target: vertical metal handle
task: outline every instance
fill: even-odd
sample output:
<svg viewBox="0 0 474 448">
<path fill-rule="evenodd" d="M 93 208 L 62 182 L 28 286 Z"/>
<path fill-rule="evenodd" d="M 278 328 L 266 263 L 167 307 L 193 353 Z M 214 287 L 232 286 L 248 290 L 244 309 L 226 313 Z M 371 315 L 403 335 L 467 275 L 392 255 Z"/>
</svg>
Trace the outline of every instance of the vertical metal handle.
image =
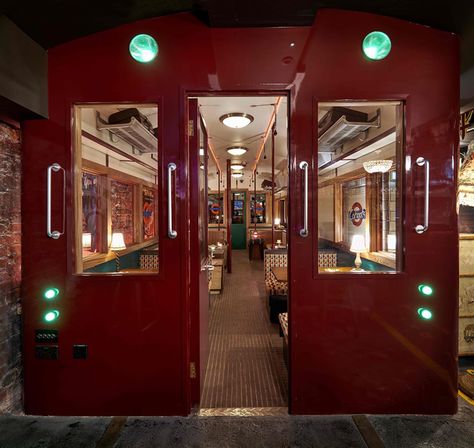
<svg viewBox="0 0 474 448">
<path fill-rule="evenodd" d="M 173 171 L 175 171 L 177 167 L 175 163 L 169 163 L 168 166 L 168 237 L 172 239 L 177 238 L 177 231 L 173 229 L 173 196 L 172 179 L 172 175 Z"/>
<path fill-rule="evenodd" d="M 421 167 L 421 166 L 425 166 L 425 187 L 424 210 L 424 224 L 422 225 L 420 224 L 415 226 L 415 231 L 419 234 L 423 233 L 428 230 L 429 222 L 429 210 L 430 188 L 430 164 L 428 160 L 422 157 L 418 157 L 416 160 L 416 164 Z"/>
<path fill-rule="evenodd" d="M 304 171 L 304 187 L 303 196 L 304 194 L 303 201 L 303 227 L 300 231 L 300 236 L 307 237 L 309 233 L 308 228 L 308 187 L 309 189 L 308 180 L 308 176 L 309 164 L 305 161 L 300 161 L 299 168 Z"/>
<path fill-rule="evenodd" d="M 64 234 L 65 230 L 65 200 L 66 178 L 65 170 L 57 163 L 53 163 L 52 165 L 48 166 L 47 171 L 47 197 L 46 232 L 48 237 L 55 239 L 59 239 L 60 236 Z M 52 224 L 52 171 L 56 172 L 60 171 L 61 169 L 63 173 L 63 201 L 62 214 L 63 218 L 62 227 L 62 231 L 55 230 L 51 230 Z"/>
</svg>

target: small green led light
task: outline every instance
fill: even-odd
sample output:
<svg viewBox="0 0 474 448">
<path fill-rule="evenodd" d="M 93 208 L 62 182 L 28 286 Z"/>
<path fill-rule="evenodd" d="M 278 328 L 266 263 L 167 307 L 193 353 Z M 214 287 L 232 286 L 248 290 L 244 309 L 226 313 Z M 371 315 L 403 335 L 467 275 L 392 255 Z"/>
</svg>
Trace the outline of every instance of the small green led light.
<svg viewBox="0 0 474 448">
<path fill-rule="evenodd" d="M 429 285 L 421 284 L 417 286 L 420 293 L 427 296 L 431 296 L 434 292 L 433 288 Z"/>
<path fill-rule="evenodd" d="M 52 300 L 53 299 L 59 295 L 59 289 L 57 288 L 49 288 L 45 290 L 43 294 L 44 298 L 48 300 Z"/>
<path fill-rule="evenodd" d="M 420 317 L 426 320 L 428 320 L 432 319 L 433 315 L 432 311 L 427 308 L 418 308 L 417 312 Z"/>
<path fill-rule="evenodd" d="M 156 41 L 152 36 L 145 34 L 139 34 L 134 37 L 130 42 L 129 49 L 130 55 L 137 61 L 142 63 L 146 63 L 150 62 L 155 59 L 158 53 L 158 45 Z"/>
<path fill-rule="evenodd" d="M 366 35 L 363 41 L 362 46 L 363 51 L 366 57 L 372 60 L 379 60 L 383 59 L 390 53 L 391 49 L 391 43 L 390 39 L 387 34 L 379 31 L 375 31 Z"/>
<path fill-rule="evenodd" d="M 44 315 L 44 321 L 50 323 L 54 321 L 58 318 L 60 313 L 59 312 L 58 310 L 53 310 L 46 312 Z"/>
</svg>

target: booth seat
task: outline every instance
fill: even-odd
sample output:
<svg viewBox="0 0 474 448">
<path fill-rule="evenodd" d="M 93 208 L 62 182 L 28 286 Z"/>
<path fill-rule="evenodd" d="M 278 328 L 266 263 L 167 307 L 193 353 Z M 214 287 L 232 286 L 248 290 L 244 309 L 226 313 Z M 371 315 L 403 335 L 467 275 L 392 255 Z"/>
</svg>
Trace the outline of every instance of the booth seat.
<svg viewBox="0 0 474 448">
<path fill-rule="evenodd" d="M 280 313 L 278 316 L 279 321 L 280 325 L 280 334 L 283 338 L 283 354 L 286 366 L 288 367 L 288 313 L 286 312 L 284 313 Z"/>
<path fill-rule="evenodd" d="M 288 299 L 288 282 L 278 281 L 272 271 L 272 267 L 288 267 L 288 257 L 286 249 L 272 249 L 264 251 L 264 261 L 265 283 L 266 291 L 268 295 L 268 304 L 270 320 L 273 323 L 278 323 L 279 320 L 278 315 L 287 311 L 288 307 L 287 303 Z M 325 250 L 318 253 L 318 263 L 319 267 L 337 267 L 337 252 L 330 250 Z"/>
<path fill-rule="evenodd" d="M 264 266 L 265 284 L 266 290 L 268 295 L 286 295 L 288 291 L 288 286 L 287 282 L 281 282 L 276 279 L 271 270 L 272 267 L 287 267 L 288 263 L 287 258 L 287 249 L 268 249 L 264 251 Z"/>
</svg>

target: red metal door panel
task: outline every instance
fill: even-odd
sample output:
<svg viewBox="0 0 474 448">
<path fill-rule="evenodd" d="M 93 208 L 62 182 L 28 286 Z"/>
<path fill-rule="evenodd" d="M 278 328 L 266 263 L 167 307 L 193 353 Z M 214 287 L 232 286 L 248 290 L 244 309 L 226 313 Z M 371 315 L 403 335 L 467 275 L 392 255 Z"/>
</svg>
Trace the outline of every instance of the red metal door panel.
<svg viewBox="0 0 474 448">
<path fill-rule="evenodd" d="M 290 298 L 291 376 L 291 413 L 454 413 L 457 405 L 456 324 L 457 302 L 457 226 L 455 206 L 455 189 L 457 150 L 457 74 L 453 69 L 457 64 L 457 40 L 451 36 L 396 21 L 361 14 L 356 21 L 350 13 L 327 12 L 316 18 L 312 42 L 306 49 L 305 61 L 317 60 L 319 68 L 312 73 L 308 70 L 296 98 L 291 129 L 296 144 L 292 145 L 292 245 L 290 249 Z M 346 275 L 319 275 L 316 265 L 300 261 L 313 259 L 318 244 L 317 177 L 317 102 L 336 99 L 367 100 L 405 100 L 405 137 L 403 168 L 403 270 L 398 274 Z M 375 28 L 389 34 L 393 44 L 392 51 L 386 59 L 379 61 L 365 60 L 360 49 L 363 37 Z M 423 216 L 423 170 L 415 167 L 415 160 L 419 155 L 431 160 L 430 229 L 420 236 L 413 230 Z M 305 239 L 298 234 L 302 224 L 302 175 L 297 165 L 304 160 L 309 162 L 309 236 Z M 428 299 L 420 296 L 417 285 L 426 282 L 434 286 L 435 294 Z M 427 306 L 433 310 L 434 318 L 426 322 L 419 318 L 417 308 Z"/>
<path fill-rule="evenodd" d="M 208 260 L 208 236 L 207 179 L 208 171 L 207 134 L 201 120 L 197 99 L 193 98 L 188 101 L 189 113 L 188 137 L 189 159 L 189 185 L 190 235 L 191 249 L 190 258 L 191 290 L 191 361 L 195 366 L 195 374 L 193 374 L 191 395 L 192 405 L 199 404 L 200 397 L 204 381 L 209 351 L 209 298 L 208 285 L 209 281 L 208 272 L 210 260 Z"/>
<path fill-rule="evenodd" d="M 455 180 L 459 78 L 458 43 L 456 36 L 398 20 L 348 11 L 326 10 L 319 12 L 312 27 L 267 29 L 210 29 L 188 13 L 138 22 L 67 43 L 49 51 L 49 120 L 24 124 L 23 236 L 23 267 L 25 390 L 26 412 L 41 414 L 188 414 L 190 407 L 189 365 L 192 333 L 189 328 L 188 264 L 188 188 L 185 91 L 290 91 L 290 218 L 291 246 L 289 250 L 290 299 L 290 411 L 297 414 L 362 412 L 447 413 L 456 411 L 457 234 L 455 206 Z M 417 236 L 412 230 L 420 211 L 419 172 L 404 169 L 404 270 L 400 275 L 364 278 L 362 282 L 317 277 L 306 260 L 313 260 L 316 193 L 314 172 L 310 172 L 310 237 L 301 239 L 301 176 L 297 166 L 302 159 L 314 166 L 314 99 L 388 99 L 405 101 L 405 155 L 413 157 L 407 168 L 419 154 L 430 159 L 432 166 L 431 224 L 429 232 Z M 163 255 L 163 271 L 155 278 L 86 278 L 72 275 L 71 107 L 77 102 L 155 102 L 162 97 L 163 127 L 160 190 L 160 251 Z M 34 330 L 38 327 L 42 303 L 39 296 L 45 284 L 61 288 L 60 360 L 41 361 L 34 358 Z M 68 170 L 66 236 L 55 241 L 45 237 L 45 167 L 57 161 Z M 131 37 L 144 32 L 156 37 L 160 47 L 158 59 L 149 65 L 133 62 L 127 51 Z M 169 162 L 177 163 L 176 213 L 178 239 L 166 239 L 166 167 Z M 361 54 L 361 41 L 372 30 L 385 31 L 392 40 L 392 53 L 383 61 L 369 62 Z M 429 280 L 437 288 L 432 304 L 436 318 L 429 322 L 420 322 L 412 313 L 418 306 L 416 284 Z M 76 342 L 89 344 L 89 360 L 72 360 L 71 348 Z M 346 305 L 346 316 L 334 314 L 334 299 Z M 60 219 L 60 198 L 55 197 L 53 219 Z"/>
</svg>

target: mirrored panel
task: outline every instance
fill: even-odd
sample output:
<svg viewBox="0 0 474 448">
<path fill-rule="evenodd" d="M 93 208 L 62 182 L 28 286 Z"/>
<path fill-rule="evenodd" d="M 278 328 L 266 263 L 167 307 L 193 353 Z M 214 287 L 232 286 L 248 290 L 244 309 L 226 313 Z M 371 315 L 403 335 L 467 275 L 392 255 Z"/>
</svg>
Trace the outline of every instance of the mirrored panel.
<svg viewBox="0 0 474 448">
<path fill-rule="evenodd" d="M 151 274 L 159 272 L 158 220 L 158 106 L 147 104 L 134 105 L 114 104 L 98 105 L 83 105 L 75 107 L 75 146 L 74 150 L 75 200 L 75 273 L 86 274 Z"/>
</svg>

